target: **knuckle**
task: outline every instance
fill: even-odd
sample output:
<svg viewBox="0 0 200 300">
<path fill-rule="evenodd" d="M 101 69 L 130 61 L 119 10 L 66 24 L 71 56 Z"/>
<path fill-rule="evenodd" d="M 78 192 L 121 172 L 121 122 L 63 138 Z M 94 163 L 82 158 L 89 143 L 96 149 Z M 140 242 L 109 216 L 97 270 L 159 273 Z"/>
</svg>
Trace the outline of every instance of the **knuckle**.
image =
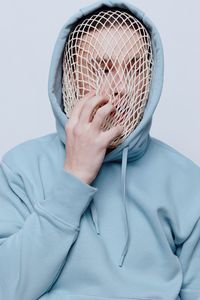
<svg viewBox="0 0 200 300">
<path fill-rule="evenodd" d="M 97 96 L 92 97 L 89 101 L 85 101 L 83 105 L 83 109 L 93 110 L 96 106 L 97 105 L 101 102 L 102 102 L 102 104 L 104 107 L 103 102 L 107 102 L 108 100 L 105 96 L 99 95 Z"/>
<path fill-rule="evenodd" d="M 104 117 L 105 113 L 105 108 L 99 108 L 96 113 L 97 116 L 101 118 Z"/>
<path fill-rule="evenodd" d="M 94 97 L 90 100 L 93 100 L 90 102 L 94 105 L 96 105 L 101 102 L 107 102 L 108 100 L 108 98 L 103 95 L 98 95 Z"/>
<path fill-rule="evenodd" d="M 97 114 L 101 117 L 103 117 L 108 113 L 113 110 L 114 110 L 114 109 L 113 105 L 109 104 L 108 104 L 106 105 L 105 105 L 101 107 L 97 110 Z"/>
<path fill-rule="evenodd" d="M 96 97 L 96 101 L 104 100 L 108 100 L 108 96 L 107 98 L 106 95 L 102 94 L 101 95 L 97 95 Z"/>
</svg>

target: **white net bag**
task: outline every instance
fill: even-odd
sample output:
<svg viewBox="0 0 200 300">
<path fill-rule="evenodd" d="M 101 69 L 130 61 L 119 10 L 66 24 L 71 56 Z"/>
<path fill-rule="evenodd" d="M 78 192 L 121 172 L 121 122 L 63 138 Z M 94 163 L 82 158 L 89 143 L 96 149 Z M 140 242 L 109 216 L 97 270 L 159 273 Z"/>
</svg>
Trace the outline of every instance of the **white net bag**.
<svg viewBox="0 0 200 300">
<path fill-rule="evenodd" d="M 102 130 L 105 131 L 118 124 L 122 125 L 124 129 L 122 133 L 111 142 L 108 148 L 114 148 L 124 140 L 136 127 L 142 118 L 148 98 L 152 76 L 153 62 L 153 56 L 150 36 L 147 30 L 141 22 L 135 17 L 127 12 L 116 9 L 106 9 L 92 14 L 81 22 L 72 30 L 67 39 L 63 57 L 63 66 L 62 89 L 64 111 L 69 119 L 74 106 L 77 101 L 81 101 L 86 94 L 91 90 L 95 90 L 97 95 L 102 94 L 107 96 L 116 109 L 116 113 L 107 115 L 102 124 Z M 97 110 L 102 105 L 98 105 L 93 112 L 93 117 Z"/>
</svg>

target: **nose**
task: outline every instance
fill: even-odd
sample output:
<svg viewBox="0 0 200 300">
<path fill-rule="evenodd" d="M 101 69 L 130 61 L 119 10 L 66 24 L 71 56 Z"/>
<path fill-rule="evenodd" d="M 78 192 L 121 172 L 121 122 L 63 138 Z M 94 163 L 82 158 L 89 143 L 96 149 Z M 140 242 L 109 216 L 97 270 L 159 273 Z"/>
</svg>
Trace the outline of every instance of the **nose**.
<svg viewBox="0 0 200 300">
<path fill-rule="evenodd" d="M 119 85 L 118 83 L 116 87 L 115 85 L 114 91 L 113 93 L 114 97 L 118 97 L 120 98 L 124 96 L 125 92 L 125 84 L 123 83 L 119 83 Z"/>
<path fill-rule="evenodd" d="M 113 80 L 113 93 L 114 97 L 120 97 L 120 98 L 124 95 L 126 90 L 126 86 L 125 79 L 122 72 L 120 73 L 118 72 L 115 76 Z"/>
</svg>

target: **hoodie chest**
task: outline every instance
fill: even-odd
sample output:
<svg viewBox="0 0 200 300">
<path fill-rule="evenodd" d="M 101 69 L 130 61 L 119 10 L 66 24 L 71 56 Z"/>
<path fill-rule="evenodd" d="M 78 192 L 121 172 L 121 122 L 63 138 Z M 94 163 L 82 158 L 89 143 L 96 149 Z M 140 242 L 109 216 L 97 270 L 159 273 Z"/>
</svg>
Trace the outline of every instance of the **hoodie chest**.
<svg viewBox="0 0 200 300">
<path fill-rule="evenodd" d="M 91 288 L 91 292 L 96 293 L 98 289 L 103 287 L 109 289 L 114 288 L 118 285 L 122 287 L 122 282 L 125 283 L 124 287 L 135 284 L 139 286 L 145 277 L 148 281 L 154 272 L 157 277 L 162 276 L 162 268 L 166 266 L 166 261 L 174 262 L 174 267 L 176 266 L 177 260 L 173 252 L 173 241 L 170 227 L 163 223 L 162 218 L 162 214 L 159 214 L 159 206 L 155 205 L 150 205 L 150 201 L 154 200 L 151 195 L 147 195 L 143 192 L 139 192 L 138 187 L 134 189 L 132 185 L 126 184 L 126 210 L 128 219 L 129 235 L 129 239 L 128 250 L 122 268 L 118 267 L 119 258 L 122 252 L 126 238 L 125 214 L 120 186 L 120 166 L 113 164 L 109 171 L 102 169 L 95 181 L 93 185 L 98 187 L 98 192 L 90 205 L 82 216 L 80 224 L 80 231 L 76 241 L 71 248 L 67 258 L 67 262 L 60 276 L 59 280 L 56 284 L 62 286 L 63 282 L 67 283 L 69 290 L 77 289 L 82 293 L 82 288 L 76 279 L 79 273 L 78 277 L 83 279 L 82 284 L 84 289 L 84 281 L 90 283 Z M 166 274 L 170 275 L 173 270 L 169 265 L 169 269 L 166 269 Z M 97 234 L 95 222 L 98 223 L 100 234 Z M 95 208 L 92 214 L 92 204 Z M 109 279 L 112 278 L 112 285 Z M 95 212 L 97 217 L 95 220 Z"/>
</svg>

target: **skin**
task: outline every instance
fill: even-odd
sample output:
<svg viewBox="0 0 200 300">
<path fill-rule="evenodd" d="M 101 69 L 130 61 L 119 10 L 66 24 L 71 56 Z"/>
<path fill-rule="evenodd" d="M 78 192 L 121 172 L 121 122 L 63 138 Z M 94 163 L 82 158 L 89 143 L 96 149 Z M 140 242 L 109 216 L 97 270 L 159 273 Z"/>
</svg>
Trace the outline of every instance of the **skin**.
<svg viewBox="0 0 200 300">
<path fill-rule="evenodd" d="M 77 77 L 81 94 L 81 101 L 77 102 L 72 111 L 65 129 L 66 135 L 66 157 L 64 165 L 64 169 L 80 179 L 89 185 L 96 177 L 104 159 L 106 153 L 113 151 L 109 147 L 110 142 L 115 138 L 122 133 L 124 129 L 122 125 L 114 126 L 108 130 L 102 131 L 101 127 L 107 115 L 113 118 L 117 107 L 116 103 L 119 103 L 121 97 L 126 91 L 126 87 L 122 77 L 125 68 L 124 64 L 127 60 L 127 58 L 131 58 L 138 54 L 138 49 L 142 49 L 142 39 L 134 32 L 129 32 L 125 35 L 118 29 L 105 29 L 100 32 L 93 32 L 89 35 L 85 34 L 80 45 L 80 49 L 78 54 L 78 68 Z M 92 85 L 95 75 L 91 72 L 89 76 L 85 70 L 88 70 L 88 59 L 91 52 L 94 59 L 97 54 L 102 58 L 106 53 L 108 57 L 112 57 L 113 53 L 118 57 L 118 61 L 115 79 L 112 83 L 113 75 L 108 81 L 115 86 L 115 95 L 113 99 L 109 99 L 109 86 L 104 85 L 100 86 L 100 91 L 98 97 Z M 128 45 L 127 49 L 131 50 L 127 52 L 121 51 L 121 45 Z M 115 34 L 115 44 L 109 42 Z M 112 62 L 108 63 L 107 68 L 112 68 Z M 95 53 L 93 47 L 90 46 L 95 44 Z"/>
<path fill-rule="evenodd" d="M 95 91 L 92 91 L 85 96 L 83 101 L 78 102 L 74 108 L 70 119 L 65 127 L 67 137 L 66 144 L 66 158 L 64 166 L 64 169 L 80 179 L 89 185 L 95 178 L 101 166 L 108 146 L 112 139 L 114 138 L 123 131 L 123 127 L 120 125 L 116 126 L 105 132 L 101 131 L 101 125 L 106 115 L 113 111 L 114 108 L 104 96 L 95 96 Z M 98 104 L 104 104 L 96 113 L 92 121 L 90 121 L 91 114 L 93 110 Z"/>
</svg>

